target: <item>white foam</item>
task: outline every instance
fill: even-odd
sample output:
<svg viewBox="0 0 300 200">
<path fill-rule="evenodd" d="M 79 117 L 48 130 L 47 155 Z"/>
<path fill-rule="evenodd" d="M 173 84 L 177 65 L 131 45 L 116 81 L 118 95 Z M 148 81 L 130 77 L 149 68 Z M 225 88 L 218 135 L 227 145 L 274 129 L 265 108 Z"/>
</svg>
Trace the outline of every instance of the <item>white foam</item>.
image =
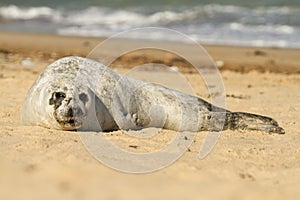
<svg viewBox="0 0 300 200">
<path fill-rule="evenodd" d="M 0 16 L 1 16 L 7 19 L 18 19 L 27 20 L 31 19 L 44 17 L 45 18 L 56 19 L 57 21 L 60 17 L 60 13 L 50 8 L 46 7 L 41 7 L 21 8 L 14 5 L 8 5 L 10 6 L 0 7 Z"/>
<path fill-rule="evenodd" d="M 294 28 L 290 26 L 286 25 L 257 25 L 259 26 L 249 25 L 247 26 L 240 23 L 233 22 L 235 23 L 230 23 L 229 26 L 231 30 L 236 30 L 241 31 L 247 33 L 253 32 L 258 33 L 260 32 L 265 34 L 268 33 L 273 34 L 277 34 L 288 35 L 294 33 Z"/>
<path fill-rule="evenodd" d="M 64 18 L 64 22 L 71 24 L 84 25 L 95 25 L 99 24 L 110 25 L 119 25 L 125 23 L 129 25 L 138 25 L 142 24 L 143 21 L 146 20 L 144 16 L 140 14 L 123 10 L 116 10 L 116 11 L 105 9 L 107 8 L 91 7 L 88 8 L 78 12 L 71 12 Z"/>
<path fill-rule="evenodd" d="M 79 12 L 69 13 L 68 16 L 64 19 L 68 24 L 87 25 L 96 25 L 103 24 L 109 26 L 119 25 L 123 26 L 140 26 L 161 25 L 166 24 L 174 22 L 178 22 L 191 19 L 195 14 L 195 12 L 189 10 L 181 12 L 176 12 L 165 10 L 167 11 L 156 12 L 149 15 L 136 12 L 132 11 L 122 10 L 113 10 L 104 8 L 94 7 L 90 7 Z"/>
</svg>

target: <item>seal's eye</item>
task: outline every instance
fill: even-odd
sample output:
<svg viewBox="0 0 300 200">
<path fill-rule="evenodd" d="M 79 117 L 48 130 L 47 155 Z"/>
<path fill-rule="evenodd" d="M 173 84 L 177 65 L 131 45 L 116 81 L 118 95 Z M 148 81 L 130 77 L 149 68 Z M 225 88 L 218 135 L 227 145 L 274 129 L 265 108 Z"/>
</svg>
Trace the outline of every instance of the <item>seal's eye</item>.
<svg viewBox="0 0 300 200">
<path fill-rule="evenodd" d="M 82 93 L 80 94 L 79 95 L 79 99 L 84 103 L 88 102 L 89 99 L 88 98 L 87 94 L 83 93 Z"/>
<path fill-rule="evenodd" d="M 59 106 L 64 98 L 66 97 L 66 94 L 62 92 L 54 92 L 52 95 L 51 99 L 49 101 L 49 105 L 51 105 L 56 104 L 54 105 Z"/>
</svg>

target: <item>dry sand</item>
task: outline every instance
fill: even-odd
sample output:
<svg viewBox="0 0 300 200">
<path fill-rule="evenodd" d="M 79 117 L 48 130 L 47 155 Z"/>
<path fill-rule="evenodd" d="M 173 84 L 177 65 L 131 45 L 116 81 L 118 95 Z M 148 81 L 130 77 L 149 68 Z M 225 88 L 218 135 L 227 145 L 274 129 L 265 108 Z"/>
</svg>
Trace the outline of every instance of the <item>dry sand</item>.
<svg viewBox="0 0 300 200">
<path fill-rule="evenodd" d="M 93 158 L 86 150 L 76 132 L 57 131 L 38 127 L 26 127 L 21 125 L 19 120 L 22 104 L 26 94 L 32 83 L 47 65 L 56 59 L 68 55 L 86 56 L 101 40 L 97 38 L 62 37 L 58 36 L 8 33 L 0 33 L 0 104 L 0 199 L 295 199 L 300 196 L 300 91 L 300 81 L 299 50 L 211 46 L 205 47 L 215 60 L 224 60 L 224 66 L 220 68 L 227 95 L 227 108 L 236 111 L 246 111 L 270 116 L 276 119 L 286 131 L 286 135 L 269 135 L 259 132 L 224 131 L 212 152 L 203 161 L 198 158 L 199 149 L 207 133 L 203 132 L 198 133 L 191 147 L 179 160 L 170 166 L 154 173 L 138 175 L 122 173 L 106 167 Z M 190 82 L 198 96 L 209 100 L 209 94 L 200 76 L 189 68 L 189 64 L 173 55 L 157 53 L 147 54 L 136 52 L 119 58 L 111 67 L 124 74 L 134 65 L 157 60 L 169 65 L 177 65 L 182 73 Z M 144 151 L 153 151 L 173 137 L 171 131 L 163 131 L 167 136 L 139 142 L 126 136 L 122 131 L 109 133 L 108 137 L 125 148 Z M 122 41 L 118 45 L 126 45 L 128 41 Z M 188 52 L 188 47 L 182 45 Z"/>
</svg>

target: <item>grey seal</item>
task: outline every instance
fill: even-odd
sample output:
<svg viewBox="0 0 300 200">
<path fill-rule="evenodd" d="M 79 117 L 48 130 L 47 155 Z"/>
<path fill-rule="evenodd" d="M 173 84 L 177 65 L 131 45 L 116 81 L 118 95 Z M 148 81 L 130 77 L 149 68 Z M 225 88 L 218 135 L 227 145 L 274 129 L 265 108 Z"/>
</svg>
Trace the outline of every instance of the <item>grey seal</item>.
<svg viewBox="0 0 300 200">
<path fill-rule="evenodd" d="M 48 66 L 31 87 L 27 94 L 23 107 L 21 118 L 21 123 L 25 125 L 36 125 L 50 128 L 66 130 L 109 131 L 121 129 L 141 129 L 147 127 L 155 127 L 179 131 L 217 131 L 230 129 L 231 130 L 250 130 L 262 131 L 268 133 L 273 133 L 284 134 L 285 132 L 274 119 L 264 116 L 242 112 L 234 112 L 215 106 L 204 100 L 198 97 L 194 96 L 156 84 L 149 83 L 134 79 L 128 77 L 117 73 L 100 63 L 90 59 L 73 56 L 69 56 L 58 60 Z"/>
</svg>

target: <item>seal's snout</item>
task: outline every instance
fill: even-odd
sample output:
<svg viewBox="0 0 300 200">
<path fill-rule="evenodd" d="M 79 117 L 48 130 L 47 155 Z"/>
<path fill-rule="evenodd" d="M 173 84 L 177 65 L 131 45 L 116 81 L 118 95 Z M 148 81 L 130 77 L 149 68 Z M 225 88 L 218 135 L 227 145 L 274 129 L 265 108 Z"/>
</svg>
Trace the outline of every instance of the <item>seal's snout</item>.
<svg viewBox="0 0 300 200">
<path fill-rule="evenodd" d="M 72 94 L 67 94 L 63 92 L 53 92 L 49 102 L 50 105 L 54 105 L 54 110 L 53 115 L 55 119 L 63 130 L 75 130 L 81 127 L 85 118 L 86 111 L 84 110 L 85 108 L 82 103 L 79 103 L 77 98 L 75 98 L 76 96 Z"/>
<path fill-rule="evenodd" d="M 83 110 L 78 106 L 65 106 L 64 109 L 60 109 L 61 112 L 54 111 L 54 116 L 57 121 L 62 128 L 62 129 L 67 130 L 75 130 L 79 129 L 82 125 L 85 118 L 85 114 Z"/>
</svg>

